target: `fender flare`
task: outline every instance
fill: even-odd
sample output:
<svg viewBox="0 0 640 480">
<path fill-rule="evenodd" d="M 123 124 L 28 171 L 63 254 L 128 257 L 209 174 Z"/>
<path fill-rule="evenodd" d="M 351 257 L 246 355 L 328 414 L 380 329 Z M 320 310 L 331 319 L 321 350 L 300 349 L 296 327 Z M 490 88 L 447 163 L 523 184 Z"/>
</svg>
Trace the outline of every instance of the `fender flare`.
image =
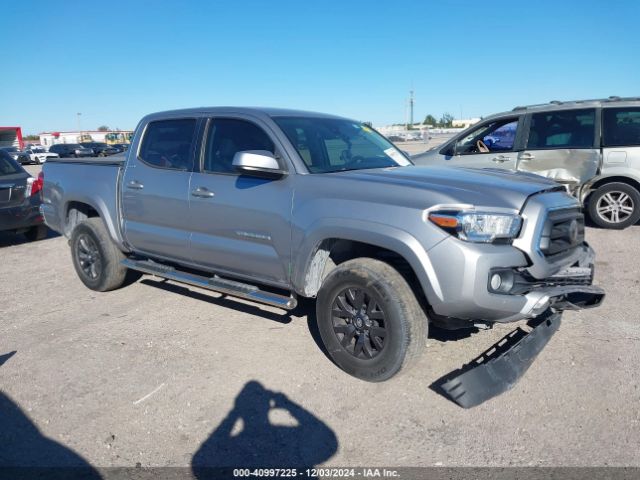
<svg viewBox="0 0 640 480">
<path fill-rule="evenodd" d="M 68 225 L 68 217 L 72 202 L 73 203 L 79 203 L 87 205 L 96 211 L 108 230 L 110 236 L 119 248 L 124 251 L 128 250 L 124 247 L 122 237 L 117 226 L 114 224 L 112 216 L 106 203 L 100 198 L 95 198 L 84 195 L 75 195 L 71 198 L 66 198 L 65 200 L 62 220 L 64 228 L 64 232 L 66 236 L 70 236 L 71 232 Z"/>
<path fill-rule="evenodd" d="M 294 269 L 292 277 L 292 283 L 295 290 L 302 295 L 309 295 L 306 291 L 306 276 L 315 255 L 322 242 L 330 239 L 356 241 L 387 249 L 396 253 L 405 259 L 409 263 L 420 283 L 428 302 L 436 298 L 443 300 L 442 291 L 435 271 L 428 254 L 428 250 L 414 237 L 406 231 L 384 224 L 351 219 L 333 218 L 324 218 L 316 222 L 309 227 L 310 233 L 303 238 L 293 256 L 294 260 Z M 436 245 L 439 241 L 430 246 L 429 249 Z"/>
</svg>

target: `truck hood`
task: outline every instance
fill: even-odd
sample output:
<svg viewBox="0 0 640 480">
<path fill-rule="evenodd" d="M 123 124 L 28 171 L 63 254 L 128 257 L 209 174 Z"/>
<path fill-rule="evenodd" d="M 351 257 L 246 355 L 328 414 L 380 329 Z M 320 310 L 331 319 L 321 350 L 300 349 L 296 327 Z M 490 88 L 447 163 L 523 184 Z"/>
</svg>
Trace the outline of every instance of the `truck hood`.
<svg viewBox="0 0 640 480">
<path fill-rule="evenodd" d="M 402 187 L 439 193 L 442 201 L 454 203 L 466 203 L 478 206 L 498 206 L 520 210 L 530 195 L 544 191 L 565 189 L 556 183 L 533 174 L 493 169 L 479 169 L 455 167 L 408 166 L 376 169 L 346 171 L 329 174 L 347 179 L 392 187 Z"/>
</svg>

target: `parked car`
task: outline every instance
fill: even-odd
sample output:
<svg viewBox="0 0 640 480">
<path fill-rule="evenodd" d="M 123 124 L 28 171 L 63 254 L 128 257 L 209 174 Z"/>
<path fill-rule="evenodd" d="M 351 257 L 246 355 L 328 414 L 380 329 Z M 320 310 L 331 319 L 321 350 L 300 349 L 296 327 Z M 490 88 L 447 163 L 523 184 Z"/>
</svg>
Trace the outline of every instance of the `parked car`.
<svg viewBox="0 0 640 480">
<path fill-rule="evenodd" d="M 110 146 L 118 150 L 118 154 L 119 153 L 125 152 L 128 149 L 129 145 L 130 144 L 111 144 Z"/>
<path fill-rule="evenodd" d="M 9 154 L 12 159 L 18 161 L 19 158 L 21 154 L 21 150 L 16 147 L 12 146 L 8 147 L 0 147 L 0 151 L 3 151 Z"/>
<path fill-rule="evenodd" d="M 44 224 L 42 216 L 39 211 L 39 207 L 42 201 L 42 189 L 43 181 L 41 176 L 35 179 L 28 173 L 5 151 L 0 151 L 0 231 L 11 231 L 15 233 L 22 233 L 30 240 L 37 240 L 44 239 L 47 234 L 47 228 Z"/>
<path fill-rule="evenodd" d="M 583 218 L 578 201 L 550 179 L 517 173 L 413 166 L 402 152 L 368 126 L 349 119 L 321 114 L 279 109 L 203 108 L 152 114 L 141 120 L 127 155 L 80 161 L 51 160 L 44 165 L 44 216 L 49 227 L 69 237 L 73 263 L 80 280 L 90 289 L 107 292 L 123 285 L 129 269 L 288 309 L 296 308 L 298 296 L 316 298 L 317 327 L 329 357 L 347 373 L 366 381 L 384 381 L 415 361 L 424 350 L 429 324 L 451 329 L 481 327 L 527 319 L 540 323 L 522 343 L 517 344 L 518 354 L 501 359 L 514 367 L 506 378 L 486 373 L 487 364 L 458 378 L 468 389 L 459 390 L 455 400 L 466 407 L 510 387 L 525 363 L 532 360 L 558 326 L 561 310 L 599 306 L 605 293 L 592 284 L 594 252 L 584 240 Z"/>
<path fill-rule="evenodd" d="M 550 103 L 516 108 L 511 111 L 490 116 L 456 136 L 441 147 L 411 158 L 418 165 L 439 165 L 481 168 L 495 168 L 534 173 L 554 180 L 562 184 L 579 199 L 592 221 L 602 228 L 623 229 L 640 221 L 640 98 L 627 98 L 611 97 L 607 99 Z"/>
<path fill-rule="evenodd" d="M 84 147 L 80 144 L 53 144 L 49 149 L 49 153 L 54 153 L 59 155 L 59 157 L 73 157 L 78 158 L 95 156 L 93 149 Z"/>
<path fill-rule="evenodd" d="M 94 156 L 106 156 L 115 154 L 120 152 L 119 150 L 112 146 L 102 142 L 84 142 L 80 145 L 86 148 L 92 149 Z"/>
<path fill-rule="evenodd" d="M 54 158 L 59 158 L 59 154 L 44 151 L 44 149 L 27 149 L 22 152 L 18 160 L 22 164 L 28 163 L 29 164 L 40 164 L 44 163 L 47 159 Z"/>
</svg>

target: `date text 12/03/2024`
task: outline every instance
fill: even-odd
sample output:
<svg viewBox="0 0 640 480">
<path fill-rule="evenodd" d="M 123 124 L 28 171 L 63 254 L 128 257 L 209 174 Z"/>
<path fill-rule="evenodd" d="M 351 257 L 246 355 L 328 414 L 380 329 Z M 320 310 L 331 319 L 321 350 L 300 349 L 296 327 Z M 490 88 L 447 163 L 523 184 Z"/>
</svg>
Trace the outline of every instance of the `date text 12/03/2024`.
<svg viewBox="0 0 640 480">
<path fill-rule="evenodd" d="M 363 468 L 359 469 L 351 468 L 314 468 L 301 470 L 293 468 L 289 469 L 285 468 L 268 468 L 266 469 L 233 469 L 233 476 L 238 478 L 247 477 L 262 477 L 267 478 L 272 477 L 281 478 L 285 477 L 322 478 L 393 478 L 399 475 L 397 470 L 382 468 Z"/>
</svg>

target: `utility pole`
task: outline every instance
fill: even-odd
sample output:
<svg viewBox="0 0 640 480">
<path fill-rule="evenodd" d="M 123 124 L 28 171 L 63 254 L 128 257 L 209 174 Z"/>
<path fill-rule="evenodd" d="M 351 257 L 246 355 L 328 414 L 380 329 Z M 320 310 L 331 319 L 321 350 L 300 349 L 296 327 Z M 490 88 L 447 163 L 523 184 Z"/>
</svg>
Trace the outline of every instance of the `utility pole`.
<svg viewBox="0 0 640 480">
<path fill-rule="evenodd" d="M 80 142 L 82 142 L 82 137 L 81 120 L 81 113 L 79 112 L 78 111 L 77 116 L 78 130 L 80 133 Z"/>
<path fill-rule="evenodd" d="M 409 89 L 409 125 L 413 127 L 413 88 L 412 86 L 410 91 Z"/>
</svg>

